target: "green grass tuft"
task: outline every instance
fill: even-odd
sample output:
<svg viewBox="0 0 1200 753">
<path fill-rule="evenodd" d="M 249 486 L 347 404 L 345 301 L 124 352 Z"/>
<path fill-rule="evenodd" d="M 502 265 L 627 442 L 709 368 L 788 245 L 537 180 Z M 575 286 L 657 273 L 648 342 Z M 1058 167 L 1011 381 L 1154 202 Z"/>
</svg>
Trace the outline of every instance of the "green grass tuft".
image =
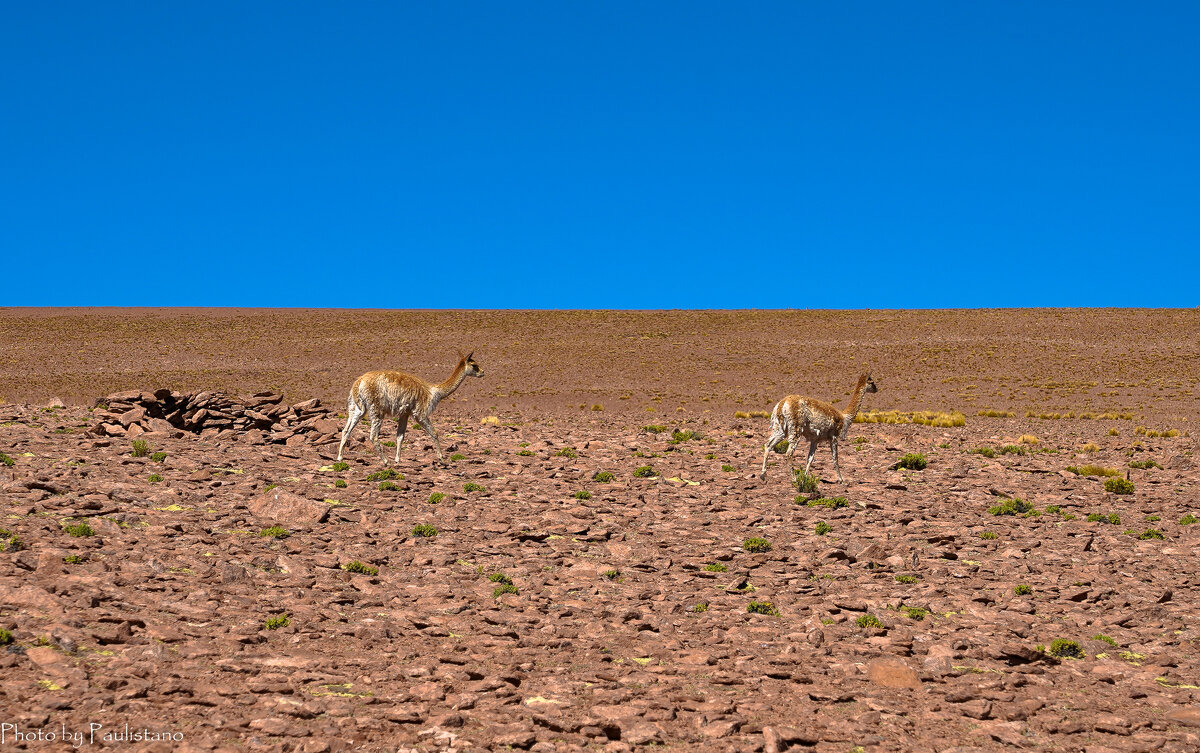
<svg viewBox="0 0 1200 753">
<path fill-rule="evenodd" d="M 65 526 L 64 529 L 71 537 L 89 537 L 95 535 L 95 532 L 87 522 L 81 522 L 79 523 Z"/>
<path fill-rule="evenodd" d="M 706 565 L 703 569 L 710 572 L 727 572 L 728 569 L 726 565 L 718 562 Z"/>
<path fill-rule="evenodd" d="M 1051 644 L 1048 653 L 1053 656 L 1060 658 L 1065 658 L 1080 659 L 1085 658 L 1085 654 L 1080 646 L 1077 642 L 1064 639 L 1055 639 Z"/>
<path fill-rule="evenodd" d="M 989 508 L 989 513 L 996 516 L 1024 514 L 1034 510 L 1033 506 L 1019 498 L 1002 500 L 1000 504 Z"/>
<path fill-rule="evenodd" d="M 752 537 L 744 540 L 743 545 L 743 550 L 753 553 L 757 553 L 768 552 L 772 550 L 772 545 L 767 539 L 759 537 Z"/>
<path fill-rule="evenodd" d="M 425 538 L 430 538 L 435 537 L 438 533 L 437 529 L 433 526 L 429 524 L 417 524 L 412 530 L 412 534 L 415 536 Z"/>
<path fill-rule="evenodd" d="M 283 539 L 288 537 L 292 534 L 288 530 L 279 525 L 275 525 L 270 527 L 262 529 L 258 535 L 261 537 L 265 537 L 277 539 Z"/>
<path fill-rule="evenodd" d="M 592 480 L 601 483 L 609 483 L 613 481 L 615 477 L 613 473 L 608 471 L 598 471 L 593 475 Z"/>
<path fill-rule="evenodd" d="M 133 457 L 147 457 L 150 453 L 150 445 L 146 440 L 138 439 L 134 439 L 131 444 Z"/>
<path fill-rule="evenodd" d="M 632 476 L 639 478 L 649 478 L 657 475 L 652 467 L 648 465 L 640 466 L 634 470 Z"/>
<path fill-rule="evenodd" d="M 1133 482 L 1123 478 L 1118 477 L 1114 478 L 1108 478 L 1103 485 L 1106 491 L 1116 494 L 1124 495 L 1134 493 L 1135 489 Z"/>
<path fill-rule="evenodd" d="M 759 614 L 771 616 L 780 616 L 779 610 L 774 606 L 772 602 L 766 601 L 751 601 L 746 608 L 747 613 Z"/>
<path fill-rule="evenodd" d="M 855 624 L 861 628 L 883 628 L 884 626 L 882 622 L 876 617 L 868 613 L 860 616 L 856 619 Z"/>
<path fill-rule="evenodd" d="M 814 530 L 815 534 L 819 536 L 823 536 L 832 531 L 833 529 L 831 525 L 823 521 L 820 521 L 816 523 Z"/>
<path fill-rule="evenodd" d="M 364 574 L 370 576 L 374 576 L 378 574 L 378 568 L 363 563 L 357 560 L 354 560 L 341 566 L 342 569 L 348 572 Z"/>
<path fill-rule="evenodd" d="M 285 613 L 267 619 L 263 624 L 263 628 L 267 630 L 273 630 L 290 625 L 290 617 Z"/>
<path fill-rule="evenodd" d="M 927 466 L 927 461 L 924 455 L 917 453 L 908 453 L 903 455 L 896 465 L 897 468 L 917 471 L 924 470 Z"/>
</svg>

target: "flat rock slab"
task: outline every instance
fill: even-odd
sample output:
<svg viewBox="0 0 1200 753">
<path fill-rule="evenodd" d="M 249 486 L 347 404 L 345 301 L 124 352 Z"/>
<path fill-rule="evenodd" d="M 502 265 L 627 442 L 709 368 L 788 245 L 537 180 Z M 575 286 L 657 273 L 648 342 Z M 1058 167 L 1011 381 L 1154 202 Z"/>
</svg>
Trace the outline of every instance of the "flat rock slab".
<svg viewBox="0 0 1200 753">
<path fill-rule="evenodd" d="M 249 507 L 251 513 L 263 523 L 297 526 L 310 526 L 324 522 L 329 515 L 330 505 L 322 501 L 311 500 L 277 487 L 263 493 L 251 500 Z"/>
</svg>

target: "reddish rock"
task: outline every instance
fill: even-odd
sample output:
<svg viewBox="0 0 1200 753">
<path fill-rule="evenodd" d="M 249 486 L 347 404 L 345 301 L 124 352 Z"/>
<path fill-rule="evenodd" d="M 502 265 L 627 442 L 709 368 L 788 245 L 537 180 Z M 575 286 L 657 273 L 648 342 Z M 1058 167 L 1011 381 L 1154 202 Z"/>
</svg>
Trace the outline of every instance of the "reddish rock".
<svg viewBox="0 0 1200 753">
<path fill-rule="evenodd" d="M 276 523 L 285 526 L 308 526 L 323 522 L 329 516 L 329 506 L 326 502 L 307 499 L 278 487 L 261 494 L 249 502 L 249 510 L 262 522 L 268 524 Z"/>
</svg>

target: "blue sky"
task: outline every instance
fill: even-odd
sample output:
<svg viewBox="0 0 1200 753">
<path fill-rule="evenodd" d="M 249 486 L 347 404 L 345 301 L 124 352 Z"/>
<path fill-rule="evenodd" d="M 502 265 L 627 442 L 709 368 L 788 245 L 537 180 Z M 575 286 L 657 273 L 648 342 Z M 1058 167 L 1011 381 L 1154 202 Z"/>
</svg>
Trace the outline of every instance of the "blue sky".
<svg viewBox="0 0 1200 753">
<path fill-rule="evenodd" d="M 1196 306 L 1200 266 L 1200 4 L 1189 2 L 881 2 L 19 3 L 7 5 L 0 29 L 0 253 L 11 279 L 0 287 L 0 305 L 201 305 L 423 308 L 915 308 L 998 306 Z"/>
</svg>

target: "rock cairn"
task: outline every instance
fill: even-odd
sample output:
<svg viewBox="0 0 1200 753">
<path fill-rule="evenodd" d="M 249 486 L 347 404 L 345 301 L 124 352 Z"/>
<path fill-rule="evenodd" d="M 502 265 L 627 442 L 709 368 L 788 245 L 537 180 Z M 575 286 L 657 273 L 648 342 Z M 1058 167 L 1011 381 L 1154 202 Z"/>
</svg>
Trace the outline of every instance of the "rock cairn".
<svg viewBox="0 0 1200 753">
<path fill-rule="evenodd" d="M 244 439 L 252 443 L 266 442 L 290 445 L 327 442 L 337 437 L 342 425 L 316 398 L 291 405 L 284 404 L 281 395 L 263 391 L 250 397 L 236 397 L 213 391 L 182 393 L 166 389 L 151 392 L 128 391 L 95 400 L 93 416 L 97 421 L 91 432 L 102 436 L 135 437 L 148 432 L 180 433 L 189 432 L 204 437 Z"/>
</svg>

